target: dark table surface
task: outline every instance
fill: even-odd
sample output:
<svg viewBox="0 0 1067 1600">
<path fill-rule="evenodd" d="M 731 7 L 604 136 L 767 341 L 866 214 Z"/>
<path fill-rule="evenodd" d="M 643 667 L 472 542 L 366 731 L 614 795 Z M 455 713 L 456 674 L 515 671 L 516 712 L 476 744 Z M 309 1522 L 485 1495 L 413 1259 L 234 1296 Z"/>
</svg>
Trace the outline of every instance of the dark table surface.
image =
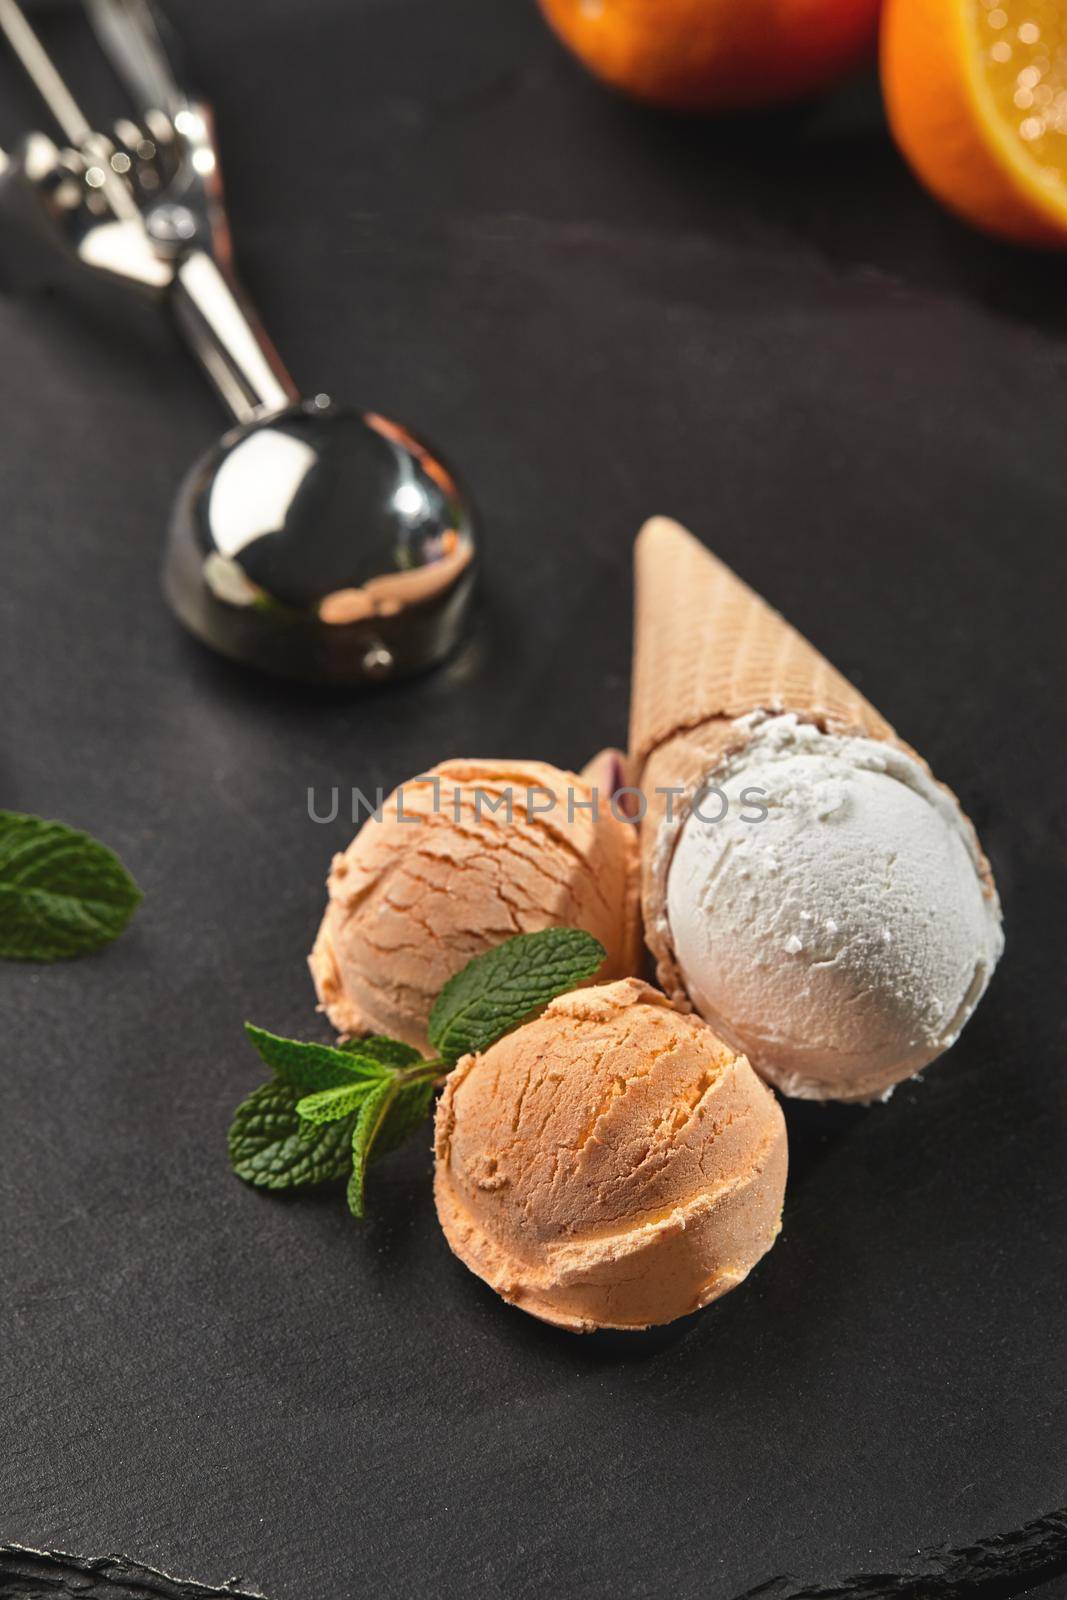
<svg viewBox="0 0 1067 1600">
<path fill-rule="evenodd" d="M 0 1542 L 106 1557 L 294 1600 L 381 1594 L 731 1597 L 789 1573 L 773 1594 L 859 1574 L 943 1574 L 1059 1594 L 1067 1559 L 1065 1403 L 1064 744 L 1067 308 L 1062 265 L 981 241 L 933 207 L 894 155 L 871 81 L 801 113 L 701 126 L 627 107 L 582 77 L 522 0 L 272 0 L 226 5 L 191 0 L 176 13 L 218 116 L 243 271 L 299 380 L 410 421 L 461 463 L 486 522 L 483 613 L 474 639 L 443 672 L 366 698 L 322 698 L 230 670 L 183 636 L 159 600 L 157 572 L 166 507 L 187 465 L 220 431 L 222 415 L 154 312 L 56 279 L 42 288 L 0 243 L 0 492 L 7 568 L 0 589 L 0 805 L 66 818 L 111 842 L 145 887 L 144 909 L 118 946 L 77 964 L 0 969 L 4 1151 L 0 1171 Z M 336 1193 L 272 1201 L 231 1177 L 224 1149 L 230 1110 L 261 1076 L 240 1024 L 323 1037 L 304 962 L 324 899 L 324 872 L 352 829 L 308 820 L 308 787 L 391 784 L 448 755 L 536 756 L 569 766 L 626 734 L 633 533 L 660 510 L 684 520 L 827 651 L 961 794 L 993 858 L 1005 904 L 1008 950 L 986 1001 L 950 1058 L 873 1110 L 787 1106 L 794 1164 L 781 1240 L 744 1289 L 662 1337 L 576 1340 L 510 1311 L 451 1258 L 434 1220 L 426 1139 L 374 1170 L 371 1220 L 355 1225 Z M 2 1556 L 0 1593 L 75 1592 L 78 1569 Z M 0 143 L 32 112 L 4 71 Z"/>
</svg>

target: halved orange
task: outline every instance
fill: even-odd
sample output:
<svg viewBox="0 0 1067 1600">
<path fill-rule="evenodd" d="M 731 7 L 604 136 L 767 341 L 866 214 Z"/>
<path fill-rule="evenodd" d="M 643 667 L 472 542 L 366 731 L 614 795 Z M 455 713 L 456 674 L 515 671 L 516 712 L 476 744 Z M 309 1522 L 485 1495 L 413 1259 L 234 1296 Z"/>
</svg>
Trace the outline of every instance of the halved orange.
<svg viewBox="0 0 1067 1600">
<path fill-rule="evenodd" d="M 953 211 L 988 232 L 1023 243 L 1067 248 L 1067 0 L 886 0 L 881 33 L 882 84 L 890 123 L 902 151 L 924 184 Z"/>
</svg>

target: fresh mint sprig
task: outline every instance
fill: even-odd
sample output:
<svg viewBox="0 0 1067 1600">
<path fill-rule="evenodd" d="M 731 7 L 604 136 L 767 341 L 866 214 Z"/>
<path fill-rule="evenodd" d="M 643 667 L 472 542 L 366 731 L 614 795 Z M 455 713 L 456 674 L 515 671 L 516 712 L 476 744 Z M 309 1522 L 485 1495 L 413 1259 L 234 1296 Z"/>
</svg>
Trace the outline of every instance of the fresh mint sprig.
<svg viewBox="0 0 1067 1600">
<path fill-rule="evenodd" d="M 482 1051 L 511 1029 L 535 1014 L 556 996 L 574 988 L 595 974 L 606 954 L 599 942 L 581 930 L 558 928 L 514 937 L 470 962 L 444 986 L 431 1012 L 428 1031 L 430 1043 L 451 1066 L 464 1054 Z"/>
<path fill-rule="evenodd" d="M 229 1133 L 229 1153 L 235 1172 L 250 1183 L 272 1189 L 282 1189 L 318 1183 L 328 1179 L 343 1177 L 349 1169 L 351 1159 L 349 1135 L 343 1124 L 330 1124 L 313 1130 L 313 1137 L 305 1137 L 306 1124 L 295 1109 L 302 1093 L 299 1087 L 279 1077 L 262 1085 L 239 1106 Z"/>
<path fill-rule="evenodd" d="M 598 941 L 580 930 L 558 928 L 515 937 L 469 962 L 443 989 L 431 1013 L 428 1037 L 437 1054 L 429 1060 L 408 1044 L 380 1035 L 329 1046 L 286 1039 L 246 1023 L 246 1034 L 275 1076 L 239 1105 L 229 1132 L 229 1155 L 236 1174 L 254 1185 L 275 1189 L 299 1187 L 348 1176 L 347 1199 L 353 1216 L 364 1216 L 366 1172 L 370 1163 L 399 1146 L 426 1120 L 443 1077 L 466 1052 L 481 1051 L 541 1010 L 550 1000 L 594 976 L 606 956 Z"/>
<path fill-rule="evenodd" d="M 91 836 L 60 823 L 29 815 L 0 810 L 0 959 L 49 962 L 85 955 L 111 942 L 123 931 L 142 897 L 140 889 L 114 853 Z"/>
</svg>

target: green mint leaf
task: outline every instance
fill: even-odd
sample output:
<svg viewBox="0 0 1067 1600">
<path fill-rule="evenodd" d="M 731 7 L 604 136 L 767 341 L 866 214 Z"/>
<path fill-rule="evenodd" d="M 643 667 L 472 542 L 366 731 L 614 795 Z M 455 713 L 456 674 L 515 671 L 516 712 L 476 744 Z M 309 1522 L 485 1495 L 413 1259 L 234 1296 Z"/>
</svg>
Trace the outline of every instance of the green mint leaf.
<svg viewBox="0 0 1067 1600">
<path fill-rule="evenodd" d="M 371 1153 L 372 1160 L 389 1153 L 397 1148 L 427 1120 L 434 1102 L 438 1080 L 434 1077 L 423 1077 L 401 1083 L 380 1128 Z"/>
<path fill-rule="evenodd" d="M 371 1087 L 366 1080 L 316 1092 L 300 1099 L 297 1104 L 297 1111 L 300 1118 L 311 1127 L 334 1122 L 349 1116 L 356 1111 Z"/>
<path fill-rule="evenodd" d="M 122 932 L 142 898 L 140 890 L 115 853 L 88 835 L 57 822 L 0 810 L 0 958 L 48 962 L 84 955 L 111 942 Z"/>
<path fill-rule="evenodd" d="M 420 1062 L 423 1058 L 419 1050 L 399 1040 L 384 1036 L 368 1036 L 347 1041 L 339 1047 L 343 1052 L 359 1054 L 379 1063 L 399 1069 Z"/>
<path fill-rule="evenodd" d="M 258 1088 L 238 1108 L 229 1131 L 229 1155 L 236 1175 L 255 1185 L 275 1189 L 310 1185 L 347 1174 L 351 1164 L 351 1120 L 329 1124 L 314 1130 L 312 1138 L 305 1135 L 306 1125 L 297 1112 L 300 1088 L 279 1078 Z"/>
<path fill-rule="evenodd" d="M 398 1084 L 395 1078 L 374 1086 L 364 1099 L 351 1135 L 351 1154 L 352 1164 L 347 1193 L 349 1209 L 355 1217 L 362 1219 L 364 1215 L 364 1191 L 366 1171 L 374 1144 L 388 1115 L 391 1106 L 398 1093 Z"/>
<path fill-rule="evenodd" d="M 432 1106 L 437 1085 L 434 1075 L 405 1080 L 400 1078 L 373 1088 L 362 1103 L 352 1134 L 352 1170 L 348 1187 L 348 1203 L 353 1215 L 362 1219 L 365 1209 L 365 1182 L 367 1169 L 371 1162 L 399 1147 L 419 1126 L 424 1124 Z"/>
<path fill-rule="evenodd" d="M 485 1049 L 501 1036 L 530 1017 L 558 995 L 576 987 L 596 973 L 605 958 L 605 948 L 589 934 L 570 928 L 554 928 L 514 937 L 471 961 L 445 985 L 432 1010 L 429 1026 L 430 1042 L 450 1067 L 464 1054 Z"/>
<path fill-rule="evenodd" d="M 264 1061 L 280 1076 L 305 1091 L 312 1093 L 358 1082 L 364 1085 L 382 1080 L 392 1070 L 371 1057 L 349 1050 L 311 1043 L 305 1043 L 274 1035 L 247 1022 L 244 1030 Z"/>
</svg>

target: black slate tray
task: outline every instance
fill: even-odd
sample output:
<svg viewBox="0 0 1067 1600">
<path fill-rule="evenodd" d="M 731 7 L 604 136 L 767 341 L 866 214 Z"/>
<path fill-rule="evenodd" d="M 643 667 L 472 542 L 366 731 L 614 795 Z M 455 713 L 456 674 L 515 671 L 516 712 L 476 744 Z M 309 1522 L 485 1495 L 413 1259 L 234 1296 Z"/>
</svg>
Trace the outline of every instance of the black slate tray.
<svg viewBox="0 0 1067 1600">
<path fill-rule="evenodd" d="M 199 1594 L 158 1572 L 295 1600 L 362 1595 L 632 1596 L 1062 1594 L 1067 1561 L 1064 1398 L 1065 1140 L 1063 717 L 1067 355 L 1063 266 L 975 239 L 932 207 L 892 153 L 872 84 L 851 87 L 812 111 L 703 127 L 626 107 L 584 80 L 519 0 L 263 0 L 225 6 L 190 0 L 177 11 L 200 79 L 217 104 L 244 271 L 299 379 L 411 421 L 464 466 L 488 529 L 482 618 L 472 643 L 436 677 L 359 700 L 273 687 L 207 657 L 172 625 L 157 594 L 157 568 L 168 497 L 222 421 L 161 325 L 105 294 L 43 290 L 1 245 L 0 477 L 7 561 L 0 593 L 0 804 L 64 817 L 105 837 L 137 872 L 147 900 L 128 936 L 101 957 L 54 969 L 0 968 L 4 1145 L 0 1190 L 0 1595 Z M 537 756 L 570 766 L 626 732 L 632 534 L 656 510 L 687 522 L 829 653 L 960 792 L 994 859 L 1007 913 L 1008 951 L 986 1002 L 949 1059 L 873 1111 L 788 1106 L 794 1166 L 782 1240 L 743 1290 L 664 1335 L 575 1340 L 509 1311 L 451 1258 L 433 1219 L 427 1139 L 373 1171 L 370 1222 L 355 1226 L 334 1193 L 286 1203 L 250 1192 L 229 1175 L 223 1143 L 231 1107 L 258 1079 L 242 1020 L 304 1035 L 320 1027 L 304 966 L 330 856 L 351 829 L 308 821 L 307 788 L 390 785 L 448 754 Z M 30 113 L 6 76 L 0 142 Z"/>
</svg>

